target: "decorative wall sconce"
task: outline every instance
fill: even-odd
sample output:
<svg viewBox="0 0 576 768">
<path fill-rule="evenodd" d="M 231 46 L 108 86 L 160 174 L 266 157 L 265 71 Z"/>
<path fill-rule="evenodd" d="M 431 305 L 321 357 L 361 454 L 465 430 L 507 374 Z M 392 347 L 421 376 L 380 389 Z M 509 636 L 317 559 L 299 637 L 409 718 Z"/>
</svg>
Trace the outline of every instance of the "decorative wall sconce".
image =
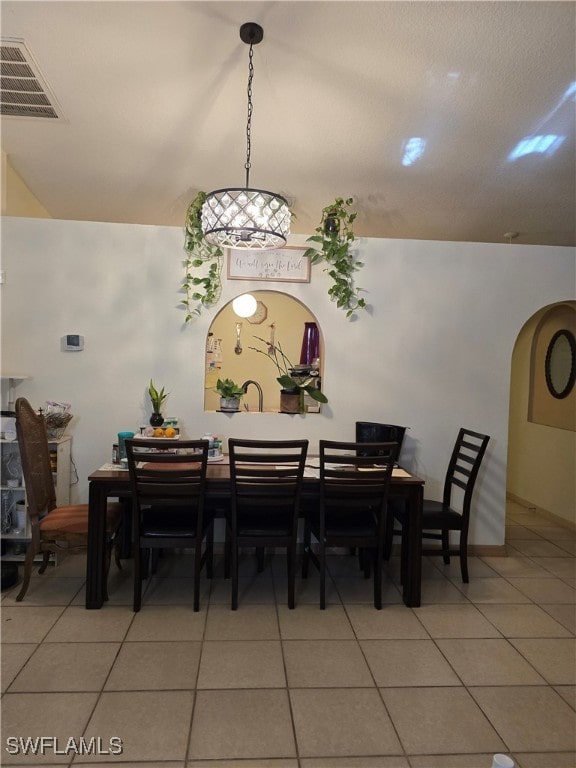
<svg viewBox="0 0 576 768">
<path fill-rule="evenodd" d="M 240 337 L 242 328 L 242 323 L 237 321 L 236 326 L 236 342 L 234 350 L 237 355 L 242 354 L 243 349 L 242 349 Z"/>
<path fill-rule="evenodd" d="M 275 332 L 276 328 L 275 323 L 271 323 L 269 327 L 270 329 L 267 353 L 270 356 L 274 354 L 275 346 Z"/>
</svg>

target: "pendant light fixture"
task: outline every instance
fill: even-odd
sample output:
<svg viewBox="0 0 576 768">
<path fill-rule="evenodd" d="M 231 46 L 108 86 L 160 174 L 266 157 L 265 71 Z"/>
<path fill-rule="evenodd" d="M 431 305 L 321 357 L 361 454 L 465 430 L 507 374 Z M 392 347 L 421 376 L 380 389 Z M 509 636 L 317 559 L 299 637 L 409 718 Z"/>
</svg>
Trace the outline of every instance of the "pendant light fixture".
<svg viewBox="0 0 576 768">
<path fill-rule="evenodd" d="M 249 46 L 248 104 L 246 132 L 247 146 L 245 167 L 246 181 L 244 188 L 231 188 L 216 190 L 208 194 L 202 208 L 201 219 L 202 230 L 206 241 L 213 245 L 238 249 L 255 250 L 275 249 L 284 246 L 290 231 L 291 214 L 285 198 L 272 192 L 250 188 L 249 179 L 251 164 L 251 127 L 253 107 L 252 102 L 252 84 L 254 72 L 253 59 L 253 46 L 263 40 L 263 30 L 260 25 L 250 22 L 242 25 L 240 29 L 240 39 Z"/>
</svg>

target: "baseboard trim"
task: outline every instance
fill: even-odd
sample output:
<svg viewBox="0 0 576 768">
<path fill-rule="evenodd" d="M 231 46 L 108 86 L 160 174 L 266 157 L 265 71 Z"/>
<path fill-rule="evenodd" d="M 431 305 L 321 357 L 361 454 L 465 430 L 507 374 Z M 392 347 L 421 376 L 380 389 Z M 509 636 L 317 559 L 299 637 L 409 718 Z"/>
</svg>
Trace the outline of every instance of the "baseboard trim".
<svg viewBox="0 0 576 768">
<path fill-rule="evenodd" d="M 468 543 L 468 557 L 506 557 L 508 554 L 506 545 L 476 545 Z M 395 556 L 400 556 L 400 544 L 393 544 L 392 554 Z M 440 555 L 430 555 L 434 559 Z M 457 555 L 453 555 L 450 557 L 457 557 Z"/>
<path fill-rule="evenodd" d="M 508 554 L 506 545 L 472 545 L 468 544 L 468 556 L 485 557 L 506 557 Z"/>
<path fill-rule="evenodd" d="M 503 557 L 507 556 L 506 545 L 474 545 L 468 544 L 468 555 L 480 557 Z M 349 548 L 344 548 L 334 547 L 327 550 L 328 554 L 333 555 L 348 555 L 350 552 Z M 224 542 L 214 542 L 214 555 L 224 555 Z M 400 556 L 400 543 L 394 543 L 391 555 Z M 182 552 L 186 554 L 193 554 L 194 550 L 190 548 L 183 548 L 185 549 L 173 550 Z M 303 545 L 300 541 L 297 546 L 297 553 L 300 555 L 303 551 Z M 255 549 L 252 547 L 242 548 L 247 552 L 251 552 Z M 285 550 L 281 548 L 278 549 L 274 548 L 274 552 L 284 552 Z M 270 547 L 267 551 L 273 551 Z"/>
<path fill-rule="evenodd" d="M 576 523 L 568 520 L 540 507 L 535 504 L 512 493 L 507 492 L 506 499 L 516 503 L 530 511 L 534 512 L 555 524 L 567 529 L 576 534 Z"/>
</svg>

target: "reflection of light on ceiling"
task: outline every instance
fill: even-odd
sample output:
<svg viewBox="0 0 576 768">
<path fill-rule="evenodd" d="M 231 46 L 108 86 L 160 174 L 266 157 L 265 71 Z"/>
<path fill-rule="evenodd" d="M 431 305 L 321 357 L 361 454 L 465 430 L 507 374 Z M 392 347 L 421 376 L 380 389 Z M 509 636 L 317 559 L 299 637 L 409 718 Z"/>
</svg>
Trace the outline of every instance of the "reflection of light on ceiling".
<svg viewBox="0 0 576 768">
<path fill-rule="evenodd" d="M 535 154 L 550 156 L 554 154 L 565 140 L 565 136 L 550 132 L 554 127 L 559 125 L 557 117 L 557 113 L 571 100 L 576 100 L 576 81 L 573 81 L 550 111 L 535 126 L 532 134 L 520 140 L 508 156 L 508 161 L 514 161 L 526 155 Z M 556 118 L 555 124 L 551 121 Z"/>
<path fill-rule="evenodd" d="M 563 142 L 565 137 L 552 134 L 547 135 L 533 136 L 527 137 L 521 140 L 511 152 L 508 156 L 508 160 L 513 161 L 530 154 L 545 154 L 549 156 L 553 154 L 560 146 Z"/>
<path fill-rule="evenodd" d="M 403 145 L 404 154 L 402 160 L 402 166 L 409 166 L 413 164 L 423 156 L 425 150 L 426 142 L 423 138 L 413 137 L 404 142 Z"/>
<path fill-rule="evenodd" d="M 575 81 L 570 84 L 570 85 L 564 94 L 561 100 L 561 103 L 566 100 L 573 96 L 576 96 L 576 81 Z"/>
</svg>

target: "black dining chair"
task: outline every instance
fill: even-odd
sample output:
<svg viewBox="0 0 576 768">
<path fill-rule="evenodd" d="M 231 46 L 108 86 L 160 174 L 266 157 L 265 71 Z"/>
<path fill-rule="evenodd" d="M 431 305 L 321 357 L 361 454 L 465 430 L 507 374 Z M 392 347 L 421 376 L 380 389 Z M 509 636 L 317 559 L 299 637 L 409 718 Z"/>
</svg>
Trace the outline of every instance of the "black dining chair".
<svg viewBox="0 0 576 768">
<path fill-rule="evenodd" d="M 450 564 L 450 555 L 459 556 L 462 580 L 465 584 L 469 582 L 467 559 L 467 545 L 472 497 L 478 474 L 490 437 L 465 428 L 460 428 L 448 466 L 445 478 L 442 501 L 424 500 L 422 518 L 422 536 L 424 540 L 436 540 L 441 542 L 441 546 L 424 548 L 421 554 L 431 556 L 442 556 L 445 564 Z M 387 531 L 386 554 L 391 552 L 393 535 L 402 535 L 401 556 L 401 571 L 405 573 L 405 539 L 403 531 L 407 521 L 402 506 L 390 505 L 390 517 L 401 524 L 401 528 L 394 529 L 391 520 Z M 459 531 L 458 543 L 451 546 L 450 531 Z"/>
<path fill-rule="evenodd" d="M 396 461 L 398 461 L 402 447 L 405 434 L 407 428 L 403 426 L 398 425 L 367 421 L 356 421 L 355 428 L 356 442 L 363 443 L 394 442 L 398 447 Z M 363 445 L 359 450 L 360 455 L 370 455 L 368 449 Z M 387 553 L 385 544 L 384 560 L 388 560 L 390 555 Z M 390 511 L 387 514 L 387 524 L 391 524 L 391 520 Z M 355 554 L 355 549 L 351 547 L 351 554 Z"/>
<path fill-rule="evenodd" d="M 263 553 L 266 547 L 284 547 L 287 552 L 288 586 L 288 607 L 292 609 L 295 604 L 295 576 L 299 505 L 309 440 L 250 440 L 230 438 L 228 442 L 230 463 L 231 493 L 230 509 L 226 521 L 226 558 L 231 561 L 232 588 L 231 605 L 232 611 L 238 608 L 238 573 L 239 551 L 241 547 L 255 547 L 258 553 Z"/>
<path fill-rule="evenodd" d="M 315 564 L 320 574 L 320 609 L 326 609 L 326 554 L 329 547 L 358 548 L 365 576 L 369 576 L 372 564 L 374 584 L 374 604 L 377 609 L 382 608 L 382 571 L 387 500 L 390 480 L 398 452 L 398 444 L 393 442 L 360 443 L 321 440 L 319 444 L 320 454 L 320 497 L 318 505 L 308 505 L 305 511 L 304 548 L 302 572 L 303 578 L 307 578 L 309 559 Z M 312 545 L 312 535 L 317 541 L 318 553 L 314 552 Z"/>
<path fill-rule="evenodd" d="M 407 428 L 402 426 L 396 425 L 365 421 L 356 421 L 355 426 L 355 437 L 357 443 L 363 443 L 394 442 L 398 444 L 398 457 L 400 454 L 405 434 Z M 363 447 L 358 450 L 365 452 L 367 448 Z"/>
<path fill-rule="evenodd" d="M 205 508 L 204 498 L 209 444 L 207 440 L 149 439 L 126 439 L 126 448 L 133 503 L 134 588 L 133 609 L 137 613 L 141 607 L 142 582 L 144 574 L 148 575 L 152 551 L 170 548 L 194 548 L 194 574 L 193 595 L 194 611 L 200 611 L 200 582 L 201 570 L 205 564 L 208 578 L 212 578 L 213 554 L 213 517 Z"/>
</svg>

